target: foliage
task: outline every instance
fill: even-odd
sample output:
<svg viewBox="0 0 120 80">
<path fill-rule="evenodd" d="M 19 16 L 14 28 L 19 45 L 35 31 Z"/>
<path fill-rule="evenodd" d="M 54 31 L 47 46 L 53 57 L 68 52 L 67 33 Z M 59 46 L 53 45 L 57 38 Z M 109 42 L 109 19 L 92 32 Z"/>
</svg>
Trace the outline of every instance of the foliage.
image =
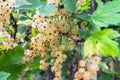
<svg viewBox="0 0 120 80">
<path fill-rule="evenodd" d="M 32 9 L 40 6 L 41 5 L 41 1 L 39 0 L 34 0 L 36 1 L 32 0 L 16 0 L 16 8 L 23 9 Z"/>
<path fill-rule="evenodd" d="M 7 80 L 7 78 L 11 75 L 9 73 L 3 72 L 1 70 L 0 75 L 0 80 Z"/>
<path fill-rule="evenodd" d="M 0 42 L 3 42 L 4 40 L 4 35 L 0 35 Z"/>
<path fill-rule="evenodd" d="M 16 8 L 23 9 L 31 9 L 38 8 L 39 11 L 41 15 L 45 15 L 43 16 L 49 15 L 55 12 L 56 7 L 54 5 L 50 4 L 48 4 L 39 0 L 34 0 L 36 1 L 32 0 L 16 0 L 16 4 L 17 2 L 16 7 Z"/>
<path fill-rule="evenodd" d="M 99 26 L 103 27 L 107 27 L 111 24 L 117 25 L 119 23 L 120 19 L 120 13 L 119 15 L 120 9 L 120 5 L 119 7 L 120 0 L 115 0 L 111 2 L 110 0 L 109 2 L 104 4 L 104 3 L 101 2 L 101 0 L 97 0 L 98 4 L 99 4 L 96 11 L 93 13 L 91 18 L 93 22 L 94 23 Z"/>
<path fill-rule="evenodd" d="M 105 56 L 119 56 L 120 55 L 119 52 L 118 43 L 110 39 L 113 39 L 120 36 L 118 32 L 114 31 L 111 29 L 103 29 L 105 30 L 100 31 L 102 30 L 98 31 L 100 30 L 96 31 L 98 30 L 92 32 L 92 34 L 86 41 L 84 47 L 84 55 L 87 56 L 92 56 L 92 55 L 101 53 L 102 54 Z M 109 44 L 110 43 L 112 44 Z"/>
<path fill-rule="evenodd" d="M 41 5 L 38 9 L 41 15 L 46 16 L 51 14 L 55 12 L 56 8 L 54 5 L 50 4 L 43 4 L 45 5 Z"/>
<path fill-rule="evenodd" d="M 120 5 L 119 7 L 120 0 L 0 0 L 0 80 L 75 80 L 90 80 L 96 77 L 100 80 L 114 80 L 112 79 L 118 80 L 120 77 L 120 64 L 119 66 L 120 58 Z"/>
<path fill-rule="evenodd" d="M 111 77 L 107 75 L 104 75 L 100 77 L 99 80 L 106 80 L 104 79 L 112 80 L 112 78 Z"/>
<path fill-rule="evenodd" d="M 65 8 L 70 11 L 73 12 L 77 11 L 76 10 L 76 0 L 68 0 L 70 1 L 66 0 L 63 0 L 64 5 L 65 3 Z"/>
<path fill-rule="evenodd" d="M 21 46 L 17 46 L 16 49 L 12 49 L 7 51 L 4 55 L 0 56 L 0 70 L 7 72 L 11 74 L 10 76 L 10 80 L 17 79 L 18 75 L 19 74 L 20 74 L 22 69 L 24 66 L 22 58 L 24 55 L 24 50 Z"/>
</svg>

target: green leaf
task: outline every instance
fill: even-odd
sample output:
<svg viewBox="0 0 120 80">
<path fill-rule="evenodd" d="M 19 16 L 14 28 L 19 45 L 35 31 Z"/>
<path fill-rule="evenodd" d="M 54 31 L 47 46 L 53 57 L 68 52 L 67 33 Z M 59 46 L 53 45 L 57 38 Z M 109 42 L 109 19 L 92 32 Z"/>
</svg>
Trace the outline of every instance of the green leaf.
<svg viewBox="0 0 120 80">
<path fill-rule="evenodd" d="M 53 14 L 55 12 L 56 8 L 53 4 L 49 4 L 43 1 L 43 2 L 40 0 L 16 0 L 16 6 L 17 4 L 16 8 L 23 9 L 31 9 L 29 10 L 37 8 L 39 12 L 42 16 L 47 16 Z"/>
<path fill-rule="evenodd" d="M 25 25 L 19 25 L 17 31 L 18 29 L 18 32 L 22 34 L 25 33 L 25 32 L 27 29 Z M 22 36 L 22 35 L 21 34 L 21 36 Z"/>
<path fill-rule="evenodd" d="M 82 11 L 83 10 L 86 10 L 90 8 L 91 0 L 87 0 L 86 3 L 81 6 Z"/>
<path fill-rule="evenodd" d="M 112 39 L 116 39 L 115 38 L 120 36 L 120 34 L 118 32 L 111 29 L 106 29 L 102 30 L 103 31 L 99 30 L 93 31 L 91 36 L 85 41 L 84 46 L 84 53 L 85 57 L 88 56 L 90 57 L 91 56 L 95 54 L 101 54 L 105 56 L 120 56 L 119 52 L 118 43 L 112 40 Z"/>
<path fill-rule="evenodd" d="M 54 13 L 56 9 L 56 7 L 52 4 L 45 3 L 47 4 L 43 4 L 38 7 L 38 10 L 41 15 L 45 16 L 49 15 L 54 14 Z"/>
<path fill-rule="evenodd" d="M 63 0 L 63 5 L 64 3 L 65 7 L 68 11 L 75 12 L 76 10 L 76 0 Z"/>
<path fill-rule="evenodd" d="M 33 74 L 30 74 L 29 76 L 29 80 L 33 80 L 33 76 L 34 78 Z"/>
<path fill-rule="evenodd" d="M 0 56 L 0 70 L 7 72 L 11 74 L 9 78 L 11 80 L 17 80 L 18 76 L 18 74 L 20 74 L 25 65 L 23 64 L 23 60 L 22 59 L 24 55 L 24 48 L 20 46 L 17 46 L 16 49 L 9 49 L 7 52 Z"/>
<path fill-rule="evenodd" d="M 7 80 L 7 79 L 10 75 L 10 73 L 8 73 L 1 71 L 0 74 L 0 80 Z"/>
<path fill-rule="evenodd" d="M 16 0 L 16 8 L 23 9 L 31 9 L 39 7 L 40 4 L 41 6 L 42 2 L 39 0 Z"/>
<path fill-rule="evenodd" d="M 19 20 L 18 23 L 24 25 L 32 24 L 34 22 L 32 20 L 28 19 L 24 20 Z"/>
<path fill-rule="evenodd" d="M 107 80 L 105 79 L 110 80 L 114 80 L 108 75 L 102 75 L 101 78 L 100 76 L 98 80 Z"/>
<path fill-rule="evenodd" d="M 107 62 L 100 62 L 99 65 L 100 69 L 104 72 L 108 74 L 116 74 L 116 73 L 113 67 L 109 67 L 107 66 Z"/>
<path fill-rule="evenodd" d="M 120 50 L 120 39 L 119 37 L 116 41 L 118 42 L 119 46 L 118 46 Z"/>
<path fill-rule="evenodd" d="M 36 70 L 39 69 L 40 63 L 39 65 L 40 59 L 38 56 L 37 59 L 36 57 L 32 65 L 32 69 L 35 69 L 33 70 L 37 69 Z"/>
<path fill-rule="evenodd" d="M 91 17 L 91 15 L 87 14 L 89 13 L 83 12 L 80 14 L 73 14 L 73 17 L 77 19 L 80 18 L 85 20 L 90 21 Z"/>
<path fill-rule="evenodd" d="M 22 46 L 17 46 L 15 50 L 14 51 L 14 55 L 11 56 L 11 60 L 12 64 L 22 64 L 23 63 L 23 59 L 22 59 L 24 56 L 24 50 Z"/>
<path fill-rule="evenodd" d="M 37 35 L 38 29 L 39 28 L 33 28 L 32 31 L 32 36 L 35 37 Z"/>
<path fill-rule="evenodd" d="M 118 0 L 110 1 L 104 4 L 100 1 L 102 0 L 97 0 L 98 6 L 97 10 L 93 13 L 91 18 L 93 23 L 101 27 L 107 27 L 111 24 L 116 25 L 120 22 L 120 14 L 117 12 L 120 12 L 120 5 L 119 7 L 120 0 Z"/>
<path fill-rule="evenodd" d="M 61 42 L 62 45 L 69 45 L 69 43 L 65 38 L 63 35 Z"/>
<path fill-rule="evenodd" d="M 0 51 L 2 51 L 6 50 L 6 46 L 0 46 Z"/>
<path fill-rule="evenodd" d="M 4 35 L 0 35 L 0 43 L 4 41 L 5 37 Z"/>
</svg>

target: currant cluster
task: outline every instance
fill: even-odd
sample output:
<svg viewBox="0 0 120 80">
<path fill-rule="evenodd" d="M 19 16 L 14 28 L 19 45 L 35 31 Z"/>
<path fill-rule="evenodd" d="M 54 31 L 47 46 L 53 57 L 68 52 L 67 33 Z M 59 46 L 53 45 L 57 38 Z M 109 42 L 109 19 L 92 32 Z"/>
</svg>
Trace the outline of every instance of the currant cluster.
<svg viewBox="0 0 120 80">
<path fill-rule="evenodd" d="M 12 9 L 15 5 L 15 1 L 13 0 L 9 0 L 4 2 L 2 1 L 1 0 L 0 7 L 0 22 L 2 22 L 4 26 L 5 25 L 9 25 L 10 23 L 9 18 L 10 20 L 10 14 L 12 10 Z"/>
<path fill-rule="evenodd" d="M 60 45 L 58 49 L 57 50 L 53 50 L 51 53 L 52 56 L 56 58 L 55 63 L 54 61 L 54 66 L 51 67 L 51 71 L 55 73 L 55 77 L 54 80 L 62 80 L 61 74 L 62 72 L 62 63 L 66 60 L 67 56 L 66 54 L 63 54 L 66 49 L 66 46 L 64 45 Z"/>
<path fill-rule="evenodd" d="M 57 11 L 56 13 L 56 17 L 55 15 L 54 20 L 50 20 L 50 18 L 45 18 L 47 17 L 41 16 L 37 11 L 35 16 L 34 14 L 33 20 L 34 18 L 34 21 L 32 25 L 33 28 L 37 28 L 39 32 L 38 32 L 37 36 L 32 38 L 31 41 L 31 46 L 30 50 L 26 50 L 24 58 L 25 63 L 26 62 L 31 62 L 33 61 L 35 57 L 39 56 L 43 59 L 40 60 L 40 69 L 43 70 L 47 70 L 49 65 L 48 62 L 49 58 L 48 60 L 49 51 L 52 57 L 56 59 L 54 65 L 55 66 L 52 66 L 51 70 L 55 73 L 55 77 L 54 80 L 62 80 L 61 74 L 62 70 L 62 64 L 65 60 L 67 57 L 64 53 L 63 55 L 64 51 L 68 48 L 67 47 L 66 45 L 62 45 L 61 42 L 62 37 L 65 32 L 66 34 L 69 30 L 68 31 L 66 26 L 69 24 L 65 22 L 65 14 L 64 15 L 64 16 L 60 14 L 64 11 Z M 75 33 L 71 33 L 71 34 L 76 35 Z M 63 16 L 64 18 L 60 18 Z M 57 19 L 59 16 L 59 20 Z M 71 30 L 72 31 L 72 28 Z"/>
<path fill-rule="evenodd" d="M 61 73 L 62 75 L 63 62 L 65 62 L 67 55 L 65 53 L 66 50 L 72 50 L 75 45 L 75 40 L 74 42 L 73 38 L 78 38 L 80 36 L 78 31 L 79 29 L 78 25 L 77 24 L 72 18 L 72 14 L 71 12 L 66 10 L 67 9 L 62 9 L 58 8 L 53 15 L 48 16 L 44 16 L 40 15 L 39 11 L 37 10 L 35 15 L 33 17 L 34 22 L 32 24 L 32 28 L 38 30 L 37 35 L 31 39 L 31 44 L 30 49 L 29 49 L 25 51 L 25 55 L 23 59 L 24 61 L 28 63 L 32 63 L 35 57 L 41 57 L 40 63 L 40 67 L 38 67 L 42 70 L 48 70 L 50 66 L 51 67 L 51 71 L 55 74 L 55 76 L 54 80 L 62 80 L 62 78 Z M 53 4 L 58 7 L 60 3 L 60 0 L 48 0 L 48 3 Z M 63 44 L 62 45 L 62 40 L 63 38 L 67 41 L 69 45 Z M 54 61 L 54 65 L 53 63 L 52 68 L 50 64 L 49 64 L 52 59 Z M 72 35 L 72 39 L 71 37 Z"/>
<path fill-rule="evenodd" d="M 6 48 L 6 50 L 11 49 L 16 47 L 17 45 L 18 44 L 14 43 L 14 40 L 11 36 L 5 29 L 3 26 L 3 23 L 0 23 L 0 35 L 4 35 L 4 40 L 1 44 L 0 42 L 0 46 L 5 46 Z"/>
<path fill-rule="evenodd" d="M 88 61 L 86 60 L 81 60 L 79 61 L 78 70 L 75 74 L 75 80 L 82 80 L 80 79 L 85 80 L 89 80 L 93 79 L 97 72 L 98 70 L 99 72 L 99 68 L 98 64 L 100 63 L 101 59 L 101 58 L 97 56 L 95 56 L 91 57 Z"/>
</svg>

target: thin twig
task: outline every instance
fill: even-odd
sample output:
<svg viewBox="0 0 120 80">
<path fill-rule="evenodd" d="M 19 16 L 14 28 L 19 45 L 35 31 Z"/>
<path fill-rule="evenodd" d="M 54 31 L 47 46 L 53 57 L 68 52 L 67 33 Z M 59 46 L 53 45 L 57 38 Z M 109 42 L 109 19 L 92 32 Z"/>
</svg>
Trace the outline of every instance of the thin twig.
<svg viewBox="0 0 120 80">
<path fill-rule="evenodd" d="M 17 22 L 14 17 L 12 13 L 10 15 L 12 20 L 13 20 L 14 23 L 12 25 L 15 31 L 13 37 L 15 39 L 17 33 L 17 29 L 18 27 Z"/>
<path fill-rule="evenodd" d="M 61 32 L 59 33 L 67 37 L 72 39 L 72 41 L 73 39 L 76 44 L 80 42 L 84 42 L 85 41 L 84 38 L 80 39 L 81 38 L 77 38 L 68 33 L 61 33 Z"/>
<path fill-rule="evenodd" d="M 73 35 L 68 34 L 66 35 L 69 39 L 70 37 L 73 41 L 74 40 L 75 43 L 84 42 L 86 40 L 78 38 L 71 36 Z"/>
</svg>

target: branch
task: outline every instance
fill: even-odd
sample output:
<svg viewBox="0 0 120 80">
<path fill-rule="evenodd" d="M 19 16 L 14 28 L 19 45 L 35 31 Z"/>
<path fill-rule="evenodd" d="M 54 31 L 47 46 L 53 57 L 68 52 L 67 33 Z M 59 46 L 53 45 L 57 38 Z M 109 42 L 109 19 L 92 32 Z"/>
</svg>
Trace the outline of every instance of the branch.
<svg viewBox="0 0 120 80">
<path fill-rule="evenodd" d="M 27 28 L 25 33 L 26 35 L 24 39 L 27 41 L 31 40 L 30 39 L 29 36 L 30 35 L 32 31 L 31 32 L 32 28 L 32 24 L 28 24 L 27 26 L 26 24 L 26 28 Z"/>
<path fill-rule="evenodd" d="M 46 72 L 46 79 L 44 80 L 52 80 L 52 76 L 51 72 L 52 74 L 50 67 Z"/>
<path fill-rule="evenodd" d="M 60 35 L 61 34 L 68 37 L 69 39 L 70 37 L 73 41 L 74 39 L 74 41 L 76 44 L 80 42 L 84 42 L 85 41 L 84 38 L 80 39 L 81 38 L 77 38 L 68 33 L 61 33 L 60 31 Z"/>
<path fill-rule="evenodd" d="M 17 22 L 13 16 L 12 12 L 10 15 L 12 20 L 13 20 L 14 23 L 12 25 L 15 31 L 13 37 L 15 39 L 17 32 L 17 26 L 18 28 Z"/>
<path fill-rule="evenodd" d="M 91 14 L 96 10 L 97 6 L 97 4 L 95 0 L 92 0 L 90 7 L 91 7 L 89 11 L 90 15 Z"/>
<path fill-rule="evenodd" d="M 98 80 L 97 73 L 92 80 Z"/>
<path fill-rule="evenodd" d="M 74 39 L 74 41 L 76 44 L 80 42 L 84 42 L 86 40 L 78 38 L 71 36 L 73 35 L 68 34 L 66 35 L 69 39 L 70 37 L 73 41 Z"/>
<path fill-rule="evenodd" d="M 72 57 L 70 69 L 70 76 L 72 80 L 74 79 L 74 75 L 77 69 L 77 65 L 78 67 L 75 57 Z"/>
</svg>

